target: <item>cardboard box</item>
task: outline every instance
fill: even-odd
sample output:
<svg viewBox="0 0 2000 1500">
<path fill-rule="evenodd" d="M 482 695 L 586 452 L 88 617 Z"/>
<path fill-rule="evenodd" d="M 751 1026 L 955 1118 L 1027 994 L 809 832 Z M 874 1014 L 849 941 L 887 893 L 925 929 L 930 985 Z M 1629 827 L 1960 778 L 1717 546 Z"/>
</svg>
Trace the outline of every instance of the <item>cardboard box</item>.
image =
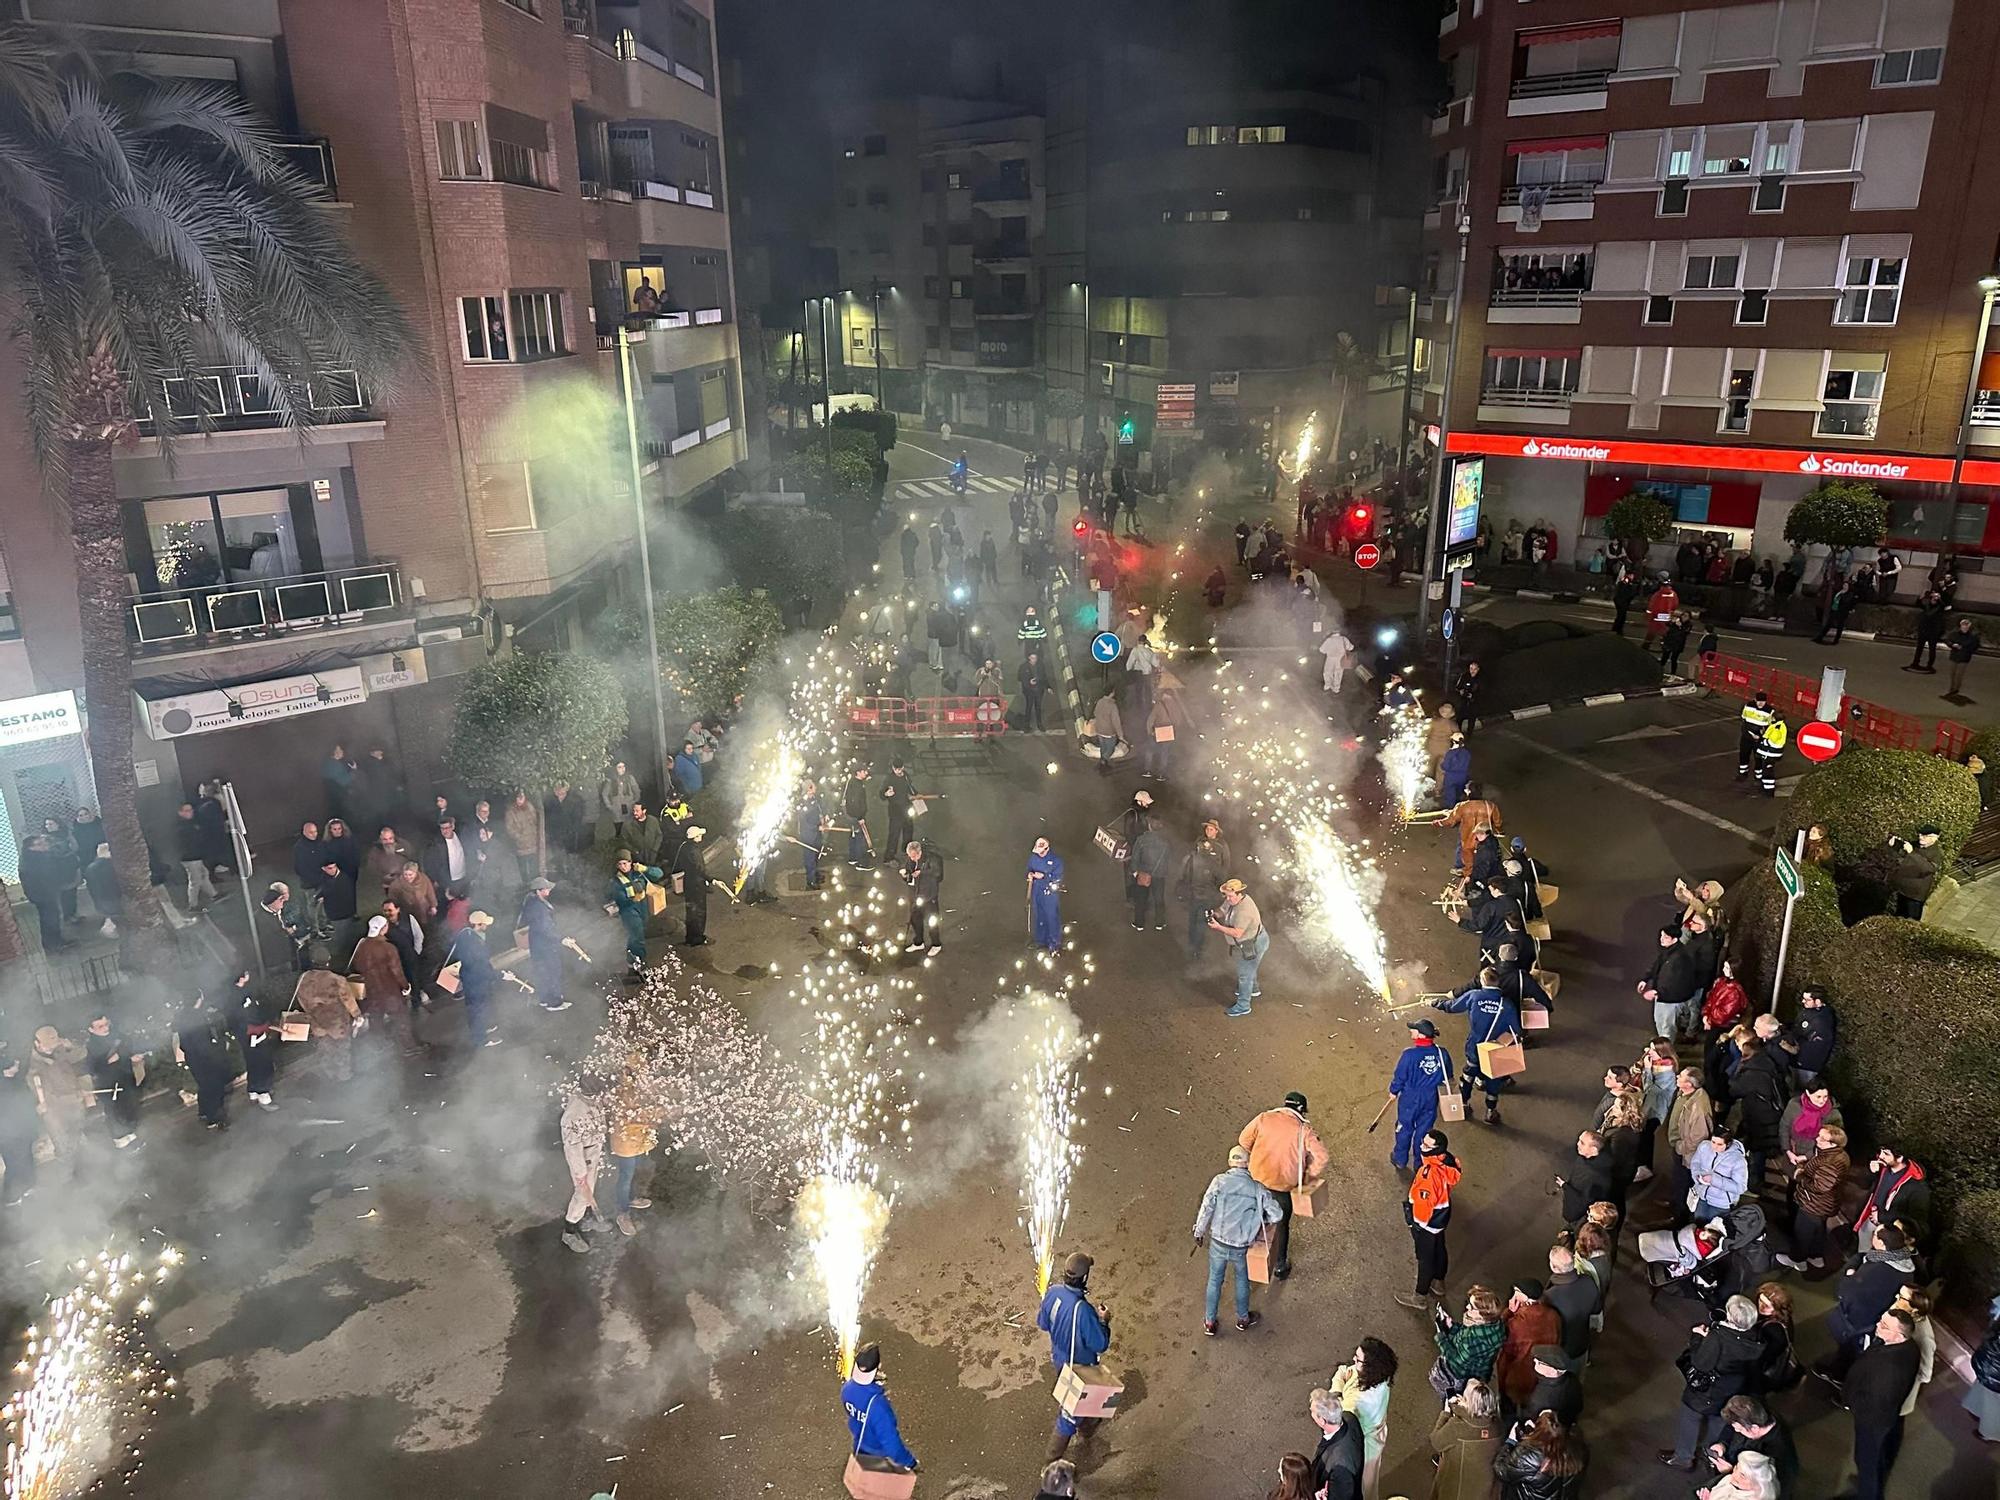
<svg viewBox="0 0 2000 1500">
<path fill-rule="evenodd" d="M 1156 727 L 1153 732 L 1153 737 L 1157 743 L 1171 743 L 1175 741 L 1176 735 L 1175 725 L 1165 724 Z"/>
<path fill-rule="evenodd" d="M 1272 1235 L 1270 1226 L 1266 1225 L 1261 1229 L 1257 1238 L 1247 1249 L 1246 1256 L 1250 1279 L 1253 1283 L 1268 1284 L 1270 1280 L 1270 1254 Z"/>
<path fill-rule="evenodd" d="M 1446 1122 L 1459 1122 L 1464 1120 L 1464 1101 L 1459 1091 L 1451 1086 L 1441 1087 L 1438 1093 L 1438 1120 Z"/>
<path fill-rule="evenodd" d="M 1560 895 L 1560 887 L 1555 884 L 1544 881 L 1535 886 L 1542 906 L 1546 908 L 1556 903 Z"/>
<path fill-rule="evenodd" d="M 915 1488 L 917 1476 L 913 1470 L 904 1470 L 887 1459 L 874 1455 L 850 1454 L 842 1480 L 847 1492 L 854 1500 L 910 1500 Z"/>
<path fill-rule="evenodd" d="M 1547 1007 L 1529 1002 L 1521 1007 L 1520 1014 L 1524 1031 L 1548 1030 L 1551 1024 L 1551 1016 Z"/>
<path fill-rule="evenodd" d="M 1312 1180 L 1291 1193 L 1292 1210 L 1295 1217 L 1308 1218 L 1323 1216 L 1327 1212 L 1329 1201 L 1329 1190 L 1324 1178 Z"/>
<path fill-rule="evenodd" d="M 1479 1071 L 1487 1077 L 1496 1079 L 1523 1073 L 1525 1069 L 1524 1051 L 1518 1039 L 1510 1039 L 1504 1042 L 1483 1042 L 1478 1044 Z"/>
<path fill-rule="evenodd" d="M 648 911 L 652 916 L 658 916 L 664 913 L 667 903 L 667 892 L 662 884 L 652 883 L 646 887 L 645 898 Z"/>
<path fill-rule="evenodd" d="M 1532 977 L 1540 984 L 1551 1000 L 1558 998 L 1561 986 L 1561 977 L 1559 973 L 1537 967 L 1532 970 Z"/>
<path fill-rule="evenodd" d="M 1124 1385 L 1102 1364 L 1095 1366 L 1066 1365 L 1054 1386 L 1054 1395 L 1061 1410 L 1068 1416 L 1086 1419 L 1115 1417 L 1119 1411 L 1119 1403 Z"/>
<path fill-rule="evenodd" d="M 310 1037 L 310 1021 L 303 1011 L 287 1011 L 281 1016 L 280 1033 L 282 1040 L 287 1042 L 304 1041 Z"/>
<path fill-rule="evenodd" d="M 1546 918 L 1528 920 L 1524 925 L 1525 930 L 1529 936 L 1539 943 L 1552 942 L 1552 930 Z"/>
</svg>

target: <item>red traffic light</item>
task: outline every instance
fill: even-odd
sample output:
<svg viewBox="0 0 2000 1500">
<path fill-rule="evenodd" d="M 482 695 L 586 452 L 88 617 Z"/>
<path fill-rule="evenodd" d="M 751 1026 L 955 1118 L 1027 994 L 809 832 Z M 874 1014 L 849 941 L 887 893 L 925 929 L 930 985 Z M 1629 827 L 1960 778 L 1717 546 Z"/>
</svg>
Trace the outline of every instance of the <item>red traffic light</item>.
<svg viewBox="0 0 2000 1500">
<path fill-rule="evenodd" d="M 1078 537 L 1086 536 L 1090 529 L 1088 521 L 1080 516 L 1074 521 L 1072 529 Z"/>
</svg>

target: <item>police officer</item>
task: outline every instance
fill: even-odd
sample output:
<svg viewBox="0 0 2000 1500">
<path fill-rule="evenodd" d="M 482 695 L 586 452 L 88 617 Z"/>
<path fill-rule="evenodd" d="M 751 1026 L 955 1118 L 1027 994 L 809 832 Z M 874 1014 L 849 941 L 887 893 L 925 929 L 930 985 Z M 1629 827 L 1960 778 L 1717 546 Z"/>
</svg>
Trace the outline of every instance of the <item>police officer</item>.
<svg viewBox="0 0 2000 1500">
<path fill-rule="evenodd" d="M 1399 1058 L 1388 1092 L 1396 1101 L 1397 1122 L 1391 1153 L 1392 1166 L 1402 1175 L 1413 1171 L 1416 1147 L 1436 1121 L 1439 1090 L 1449 1084 L 1453 1071 L 1453 1061 L 1447 1049 L 1438 1044 L 1436 1027 L 1428 1018 L 1408 1021 L 1412 1041 Z"/>
<path fill-rule="evenodd" d="M 1750 775 L 1753 758 L 1757 753 L 1765 732 L 1778 717 L 1776 710 L 1771 706 L 1767 692 L 1760 690 L 1744 705 L 1740 715 L 1739 762 L 1737 774 L 1740 779 Z"/>
<path fill-rule="evenodd" d="M 1775 797 L 1778 764 L 1784 752 L 1788 736 L 1787 726 L 1783 718 L 1775 718 L 1763 729 L 1755 749 L 1758 781 L 1765 796 Z"/>
</svg>

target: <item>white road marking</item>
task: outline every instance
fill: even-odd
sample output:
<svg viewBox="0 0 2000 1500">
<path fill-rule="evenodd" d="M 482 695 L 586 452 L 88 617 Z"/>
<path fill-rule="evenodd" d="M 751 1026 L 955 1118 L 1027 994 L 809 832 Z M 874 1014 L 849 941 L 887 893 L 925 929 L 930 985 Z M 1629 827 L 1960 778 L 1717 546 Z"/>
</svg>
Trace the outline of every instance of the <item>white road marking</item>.
<svg viewBox="0 0 2000 1500">
<path fill-rule="evenodd" d="M 1571 753 L 1540 743 L 1512 730 L 1495 730 L 1498 735 L 1534 749 L 1573 768 L 1594 776 L 1711 826 L 1740 837 L 1754 844 L 1766 843 L 1767 835 L 1756 832 L 1620 774 L 1602 769 Z"/>
<path fill-rule="evenodd" d="M 1609 744 L 1666 737 L 1676 737 L 1681 731 L 1681 727 L 1668 727 L 1656 725 L 1649 725 L 1602 740 L 1601 744 Z"/>
</svg>

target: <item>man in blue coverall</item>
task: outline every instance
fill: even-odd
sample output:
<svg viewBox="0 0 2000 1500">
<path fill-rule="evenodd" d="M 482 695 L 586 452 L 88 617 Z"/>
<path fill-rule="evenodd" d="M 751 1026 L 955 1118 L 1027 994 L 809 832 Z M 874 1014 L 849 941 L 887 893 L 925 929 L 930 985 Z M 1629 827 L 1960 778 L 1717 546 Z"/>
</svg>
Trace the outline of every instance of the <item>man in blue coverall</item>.
<svg viewBox="0 0 2000 1500">
<path fill-rule="evenodd" d="M 1037 1327 L 1049 1333 L 1052 1360 L 1059 1378 L 1067 1365 L 1097 1366 L 1110 1341 L 1107 1313 L 1087 1299 L 1087 1279 L 1094 1262 L 1088 1254 L 1074 1253 L 1065 1260 L 1061 1282 L 1048 1290 L 1037 1315 Z M 1073 1418 L 1058 1408 L 1046 1462 L 1062 1459 L 1081 1424 L 1087 1423 L 1094 1429 L 1102 1418 Z"/>
<path fill-rule="evenodd" d="M 1448 1014 L 1467 1014 L 1468 1026 L 1460 1093 L 1469 1110 L 1474 1085 L 1482 1086 L 1486 1097 L 1485 1123 L 1499 1124 L 1498 1099 L 1506 1080 L 1489 1077 L 1480 1070 L 1479 1044 L 1520 1039 L 1522 1032 L 1517 1005 L 1500 990 L 1500 973 L 1491 966 L 1481 969 L 1478 982 L 1446 1000 L 1432 1001 L 1432 1007 Z"/>
<path fill-rule="evenodd" d="M 1411 1042 L 1399 1058 L 1388 1092 L 1396 1101 L 1396 1128 L 1391 1153 L 1392 1166 L 1400 1173 L 1413 1173 L 1415 1154 L 1424 1134 L 1430 1130 L 1437 1117 L 1437 1092 L 1450 1083 L 1454 1062 L 1448 1050 L 1438 1044 L 1436 1026 L 1428 1019 L 1410 1020 Z"/>
<path fill-rule="evenodd" d="M 841 1403 L 850 1433 L 852 1452 L 858 1457 L 876 1457 L 909 1472 L 919 1469 L 918 1460 L 902 1440 L 897 1420 L 881 1375 L 879 1346 L 869 1342 L 856 1351 L 853 1368 L 841 1388 Z"/>
<path fill-rule="evenodd" d="M 1053 954 L 1061 947 L 1062 926 L 1060 910 L 1060 895 L 1064 871 L 1064 860 L 1054 852 L 1046 837 L 1036 839 L 1027 865 L 1032 923 L 1032 939 L 1035 945 Z"/>
</svg>

